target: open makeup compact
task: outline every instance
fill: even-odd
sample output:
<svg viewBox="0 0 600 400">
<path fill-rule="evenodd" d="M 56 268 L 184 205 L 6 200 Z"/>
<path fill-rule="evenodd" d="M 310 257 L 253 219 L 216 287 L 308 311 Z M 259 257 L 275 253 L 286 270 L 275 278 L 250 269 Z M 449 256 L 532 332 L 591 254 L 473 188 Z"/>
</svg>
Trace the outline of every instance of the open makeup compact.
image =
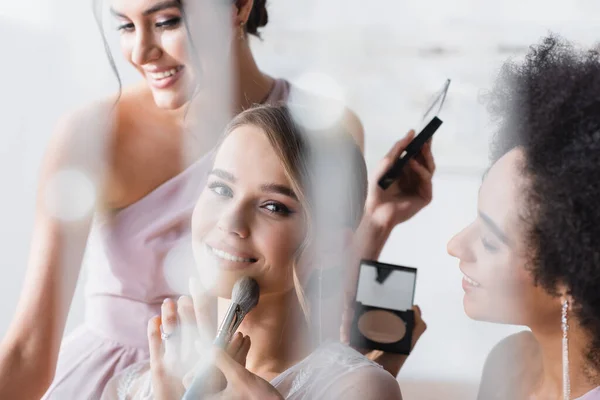
<svg viewBox="0 0 600 400">
<path fill-rule="evenodd" d="M 400 354 L 409 354 L 411 349 L 412 333 L 414 325 L 414 313 L 412 309 L 414 298 L 417 270 L 414 268 L 371 261 L 363 260 L 360 266 L 355 302 L 355 311 L 351 334 L 351 344 L 355 347 L 382 351 Z"/>
</svg>

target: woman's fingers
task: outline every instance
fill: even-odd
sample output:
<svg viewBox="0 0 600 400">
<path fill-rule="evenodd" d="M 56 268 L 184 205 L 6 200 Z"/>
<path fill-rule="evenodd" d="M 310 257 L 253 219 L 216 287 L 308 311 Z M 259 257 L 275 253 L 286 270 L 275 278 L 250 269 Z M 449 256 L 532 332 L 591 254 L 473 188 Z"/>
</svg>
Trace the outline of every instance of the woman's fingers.
<svg viewBox="0 0 600 400">
<path fill-rule="evenodd" d="M 163 342 L 161 336 L 161 318 L 157 316 L 149 320 L 147 333 L 149 342 L 150 360 L 150 370 L 156 397 L 160 399 L 164 398 L 169 389 L 166 388 L 169 377 L 163 361 L 164 349 Z"/>
<path fill-rule="evenodd" d="M 168 365 L 175 363 L 178 357 L 178 349 L 176 345 L 176 338 L 178 332 L 178 328 L 177 305 L 172 299 L 168 298 L 163 301 L 161 308 L 161 322 L 162 338 L 164 342 L 164 354 L 165 360 Z"/>
<path fill-rule="evenodd" d="M 395 143 L 382 160 L 377 168 L 374 176 L 377 181 L 387 172 L 400 157 L 407 146 L 414 137 L 414 132 L 415 131 L 411 130 L 401 139 Z"/>
<path fill-rule="evenodd" d="M 174 301 L 170 298 L 166 298 L 163 302 L 161 308 L 161 315 L 162 327 L 163 331 L 166 335 L 170 335 L 174 334 L 178 324 L 176 305 Z"/>
<path fill-rule="evenodd" d="M 230 357 L 235 358 L 236 355 L 240 349 L 243 343 L 244 335 L 240 332 L 236 332 L 233 336 L 230 342 L 227 346 L 226 351 L 228 353 Z"/>
<path fill-rule="evenodd" d="M 421 153 L 423 157 L 425 164 L 426 168 L 428 169 L 431 174 L 434 174 L 436 167 L 435 161 L 432 152 L 432 143 L 431 138 L 425 145 Z"/>
<path fill-rule="evenodd" d="M 149 320 L 147 332 L 149 344 L 150 358 L 151 364 L 161 363 L 163 355 L 163 345 L 161 335 L 161 319 L 158 315 Z"/>
<path fill-rule="evenodd" d="M 250 337 L 246 335 L 242 338 L 241 344 L 237 352 L 233 357 L 235 361 L 236 361 L 241 365 L 245 367 L 246 363 L 247 356 L 251 346 L 251 342 Z"/>
<path fill-rule="evenodd" d="M 177 303 L 177 314 L 180 325 L 178 329 L 180 333 L 179 342 L 179 355 L 182 371 L 186 371 L 194 366 L 197 360 L 197 354 L 195 350 L 195 343 L 198 338 L 197 328 L 193 303 L 191 297 L 187 296 L 181 296 Z"/>
<path fill-rule="evenodd" d="M 189 288 L 192 298 L 196 322 L 199 333 L 205 336 L 205 339 L 214 337 L 216 333 L 216 323 L 217 317 L 216 313 L 217 307 L 216 298 L 207 295 L 205 291 L 200 286 L 196 278 L 192 277 L 189 283 Z"/>
<path fill-rule="evenodd" d="M 244 366 L 241 365 L 224 351 L 219 348 L 215 348 L 215 366 L 222 372 L 226 379 L 229 384 L 237 385 L 243 381 L 244 377 L 248 375 L 249 373 Z"/>
<path fill-rule="evenodd" d="M 422 317 L 422 313 L 420 307 L 416 305 L 412 307 L 415 317 L 415 325 L 413 331 L 412 344 L 413 348 L 420 337 L 427 329 L 427 325 L 424 321 Z"/>
<path fill-rule="evenodd" d="M 416 190 L 421 197 L 428 203 L 432 200 L 432 173 L 424 166 L 415 160 L 411 160 L 410 165 L 412 169 L 418 178 L 418 181 Z"/>
</svg>

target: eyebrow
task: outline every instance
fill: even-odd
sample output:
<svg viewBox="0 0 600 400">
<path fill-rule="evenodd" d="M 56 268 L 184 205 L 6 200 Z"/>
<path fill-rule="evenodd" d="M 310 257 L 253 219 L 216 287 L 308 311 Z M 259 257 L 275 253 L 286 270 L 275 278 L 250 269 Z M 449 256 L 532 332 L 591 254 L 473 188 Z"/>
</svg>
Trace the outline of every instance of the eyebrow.
<svg viewBox="0 0 600 400">
<path fill-rule="evenodd" d="M 268 193 L 274 193 L 283 195 L 291 198 L 298 201 L 298 197 L 293 190 L 286 186 L 278 184 L 264 184 L 260 186 L 261 191 Z M 232 174 L 226 171 L 219 169 L 213 169 L 209 174 L 220 178 L 229 182 L 234 183 L 237 181 L 236 177 Z"/>
<path fill-rule="evenodd" d="M 213 169 L 210 173 L 209 175 L 213 175 L 220 178 L 235 184 L 236 178 L 230 173 L 226 171 L 219 169 Z"/>
<path fill-rule="evenodd" d="M 167 9 L 174 8 L 180 9 L 180 2 L 173 0 L 166 1 L 160 2 L 145 10 L 142 14 L 143 16 L 147 16 Z M 128 18 L 123 14 L 118 12 L 111 7 L 110 10 L 111 14 L 115 15 L 115 16 L 123 18 Z"/>
<path fill-rule="evenodd" d="M 479 216 L 492 232 L 504 243 L 509 246 L 511 245 L 508 237 L 490 217 L 484 213 L 480 211 L 478 212 Z"/>
<path fill-rule="evenodd" d="M 261 189 L 263 192 L 280 194 L 291 198 L 297 201 L 298 201 L 298 199 L 294 191 L 291 189 L 283 185 L 275 184 L 264 184 L 266 185 L 261 185 Z"/>
</svg>

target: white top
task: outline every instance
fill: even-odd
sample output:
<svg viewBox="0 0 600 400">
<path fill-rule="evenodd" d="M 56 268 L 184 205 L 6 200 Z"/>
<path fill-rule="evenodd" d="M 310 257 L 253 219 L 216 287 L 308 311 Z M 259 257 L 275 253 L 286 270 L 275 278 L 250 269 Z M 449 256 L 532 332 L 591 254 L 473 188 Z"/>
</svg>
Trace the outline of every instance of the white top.
<svg viewBox="0 0 600 400">
<path fill-rule="evenodd" d="M 322 345 L 302 361 L 286 370 L 270 382 L 277 389 L 286 400 L 398 400 L 402 399 L 398 383 L 394 377 L 377 364 L 371 361 L 350 347 L 337 342 L 327 342 Z M 149 400 L 154 398 L 152 391 L 151 381 L 148 362 L 133 365 L 110 380 L 103 394 L 102 400 Z M 131 386 L 136 381 L 137 390 Z"/>
</svg>

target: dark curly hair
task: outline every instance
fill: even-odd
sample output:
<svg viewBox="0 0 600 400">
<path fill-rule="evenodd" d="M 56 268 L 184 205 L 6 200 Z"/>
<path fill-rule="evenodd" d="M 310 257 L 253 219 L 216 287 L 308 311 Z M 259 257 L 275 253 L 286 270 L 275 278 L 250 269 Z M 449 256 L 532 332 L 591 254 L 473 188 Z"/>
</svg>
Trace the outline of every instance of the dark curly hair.
<svg viewBox="0 0 600 400">
<path fill-rule="evenodd" d="M 555 296 L 562 284 L 573 299 L 573 313 L 593 340 L 587 355 L 592 367 L 600 373 L 600 206 L 600 89 L 600 56 L 596 50 L 585 51 L 574 48 L 572 44 L 555 35 L 550 35 L 531 48 L 523 63 L 508 62 L 504 65 L 491 92 L 484 96 L 489 111 L 499 124 L 492 148 L 492 162 L 496 161 L 510 150 L 518 146 L 524 150 L 523 174 L 528 183 L 524 193 L 525 209 L 526 243 L 531 250 L 527 268 L 532 272 L 536 282 Z"/>
<path fill-rule="evenodd" d="M 246 33 L 251 34 L 260 38 L 261 37 L 258 29 L 267 25 L 268 21 L 268 14 L 266 6 L 266 0 L 254 0 L 252 8 L 245 26 Z"/>
</svg>

